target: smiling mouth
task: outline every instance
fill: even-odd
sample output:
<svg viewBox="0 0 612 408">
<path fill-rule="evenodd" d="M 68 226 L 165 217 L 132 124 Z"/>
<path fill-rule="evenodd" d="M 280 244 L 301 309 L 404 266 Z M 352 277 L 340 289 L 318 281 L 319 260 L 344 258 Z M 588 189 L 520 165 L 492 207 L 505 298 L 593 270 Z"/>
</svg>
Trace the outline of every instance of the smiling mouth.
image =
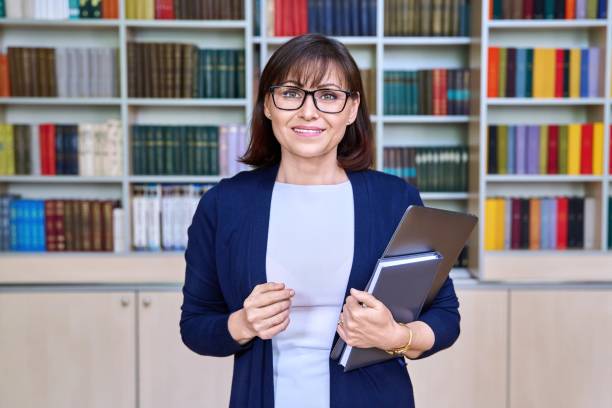
<svg viewBox="0 0 612 408">
<path fill-rule="evenodd" d="M 296 133 L 300 135 L 309 136 L 316 136 L 321 134 L 324 130 L 325 129 L 312 129 L 296 128 L 292 128 L 292 130 Z"/>
</svg>

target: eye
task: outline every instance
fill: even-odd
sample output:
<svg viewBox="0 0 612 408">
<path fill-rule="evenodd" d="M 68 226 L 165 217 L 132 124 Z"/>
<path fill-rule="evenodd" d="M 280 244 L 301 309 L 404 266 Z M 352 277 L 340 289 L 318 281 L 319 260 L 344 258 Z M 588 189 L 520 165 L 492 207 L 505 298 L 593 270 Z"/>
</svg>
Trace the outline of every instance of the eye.
<svg viewBox="0 0 612 408">
<path fill-rule="evenodd" d="M 321 93 L 319 98 L 323 100 L 333 101 L 334 100 L 338 99 L 338 94 L 335 92 L 328 92 L 330 91 Z"/>
<path fill-rule="evenodd" d="M 289 98 L 299 98 L 301 97 L 301 93 L 297 90 L 289 89 L 287 89 L 283 91 L 281 95 L 284 97 Z"/>
</svg>

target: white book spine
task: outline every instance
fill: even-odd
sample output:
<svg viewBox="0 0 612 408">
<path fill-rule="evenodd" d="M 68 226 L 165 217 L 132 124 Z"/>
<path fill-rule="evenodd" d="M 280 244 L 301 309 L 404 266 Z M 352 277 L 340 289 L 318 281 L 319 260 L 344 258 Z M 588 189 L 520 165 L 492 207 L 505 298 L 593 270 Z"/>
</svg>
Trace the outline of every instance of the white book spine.
<svg viewBox="0 0 612 408">
<path fill-rule="evenodd" d="M 171 208 L 172 204 L 171 197 L 172 190 L 170 186 L 163 186 L 162 189 L 161 218 L 161 222 L 162 248 L 165 250 L 172 248 L 172 233 L 171 212 Z"/>
<path fill-rule="evenodd" d="M 24 9 L 25 5 L 22 0 L 6 0 L 5 7 L 5 13 L 7 18 L 14 19 L 20 19 L 24 18 Z"/>
<path fill-rule="evenodd" d="M 121 208 L 114 208 L 112 216 L 113 218 L 113 246 L 114 252 L 121 252 L 125 249 L 124 232 L 124 210 Z"/>
<path fill-rule="evenodd" d="M 146 218 L 147 226 L 146 224 L 147 232 L 147 248 L 151 250 L 159 250 L 161 246 L 161 213 L 160 215 L 161 207 L 161 193 L 159 192 L 160 186 L 151 186 L 147 188 L 147 204 L 146 209 L 147 213 Z"/>
<path fill-rule="evenodd" d="M 584 241 L 584 249 L 594 249 L 595 245 L 595 239 L 596 227 L 595 229 L 596 221 L 596 207 L 595 198 L 591 197 L 586 197 L 584 201 L 584 215 L 583 225 L 584 229 L 583 233 Z"/>
<path fill-rule="evenodd" d="M 133 245 L 134 249 L 141 250 L 146 248 L 146 233 L 145 229 L 146 221 L 146 208 L 145 198 L 141 190 L 135 188 L 134 195 L 132 201 L 132 207 L 133 219 L 132 223 L 133 235 Z"/>
<path fill-rule="evenodd" d="M 107 130 L 105 125 L 95 124 L 92 125 L 94 138 L 94 165 L 93 174 L 97 176 L 104 175 L 104 169 L 106 158 L 106 150 Z"/>
<path fill-rule="evenodd" d="M 31 164 L 30 175 L 40 175 L 41 173 L 40 141 L 39 130 L 39 125 L 30 125 L 30 150 Z"/>
</svg>

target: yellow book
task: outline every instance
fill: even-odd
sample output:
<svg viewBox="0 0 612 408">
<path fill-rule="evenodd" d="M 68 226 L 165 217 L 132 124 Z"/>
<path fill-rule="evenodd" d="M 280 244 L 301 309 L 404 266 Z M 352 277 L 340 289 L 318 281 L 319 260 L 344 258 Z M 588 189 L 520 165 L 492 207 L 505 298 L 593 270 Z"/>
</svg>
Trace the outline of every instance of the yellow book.
<svg viewBox="0 0 612 408">
<path fill-rule="evenodd" d="M 496 205 L 496 222 L 497 231 L 495 232 L 496 236 L 495 249 L 500 250 L 504 250 L 505 225 L 505 209 L 506 205 L 505 199 L 498 197 Z"/>
<path fill-rule="evenodd" d="M 549 125 L 540 125 L 540 132 L 539 151 L 540 155 L 539 160 L 539 174 L 547 174 L 548 156 L 548 131 Z"/>
<path fill-rule="evenodd" d="M 581 56 L 581 50 L 577 48 L 570 49 L 570 64 L 569 69 L 570 73 L 569 90 L 569 97 L 576 98 L 580 97 L 580 78 Z"/>
<path fill-rule="evenodd" d="M 144 2 L 143 7 L 142 13 L 143 13 L 141 17 L 143 19 L 151 20 L 155 19 L 155 4 L 154 0 L 140 0 Z"/>
<path fill-rule="evenodd" d="M 7 156 L 8 158 L 6 147 L 5 136 L 5 132 L 4 130 L 5 126 L 4 124 L 0 124 L 0 175 L 6 175 L 7 173 Z"/>
<path fill-rule="evenodd" d="M 592 161 L 593 165 L 593 175 L 603 175 L 603 168 L 604 134 L 604 125 L 600 122 L 595 122 L 593 128 L 593 157 Z"/>
<path fill-rule="evenodd" d="M 568 175 L 579 175 L 580 173 L 581 140 L 581 124 L 569 124 L 568 127 Z"/>
<path fill-rule="evenodd" d="M 533 53 L 533 88 L 532 92 L 534 98 L 545 98 L 545 90 L 544 86 L 545 80 L 545 76 L 550 73 L 546 73 L 545 60 L 545 50 L 542 48 L 534 48 Z"/>
<path fill-rule="evenodd" d="M 542 91 L 545 98 L 555 98 L 555 75 L 556 71 L 555 67 L 556 63 L 555 49 L 551 48 L 546 48 L 542 50 L 543 68 L 544 69 Z"/>
<path fill-rule="evenodd" d="M 497 229 L 496 220 L 496 201 L 492 198 L 488 198 L 485 202 L 485 250 L 494 250 L 496 245 L 495 233 Z"/>
</svg>

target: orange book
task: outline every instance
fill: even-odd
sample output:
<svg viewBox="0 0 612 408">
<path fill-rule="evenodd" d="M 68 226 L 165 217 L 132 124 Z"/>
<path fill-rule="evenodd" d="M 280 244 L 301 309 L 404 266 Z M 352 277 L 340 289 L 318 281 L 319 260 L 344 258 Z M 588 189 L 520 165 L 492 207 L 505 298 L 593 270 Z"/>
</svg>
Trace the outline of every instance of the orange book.
<svg viewBox="0 0 612 408">
<path fill-rule="evenodd" d="M 0 54 L 0 97 L 6 97 L 10 96 L 10 87 L 9 78 L 8 63 L 8 59 L 7 54 Z"/>
<path fill-rule="evenodd" d="M 540 206 L 540 198 L 533 198 L 530 200 L 529 229 L 529 249 L 540 249 L 540 240 L 541 222 L 540 213 L 541 215 Z"/>
<path fill-rule="evenodd" d="M 498 47 L 489 47 L 488 54 L 488 88 L 487 92 L 489 97 L 498 97 L 499 68 L 499 51 L 500 51 Z"/>
<path fill-rule="evenodd" d="M 566 5 L 565 3 L 566 8 L 565 11 L 566 19 L 575 19 L 575 10 L 576 6 L 575 4 L 575 0 L 566 0 Z"/>
</svg>

